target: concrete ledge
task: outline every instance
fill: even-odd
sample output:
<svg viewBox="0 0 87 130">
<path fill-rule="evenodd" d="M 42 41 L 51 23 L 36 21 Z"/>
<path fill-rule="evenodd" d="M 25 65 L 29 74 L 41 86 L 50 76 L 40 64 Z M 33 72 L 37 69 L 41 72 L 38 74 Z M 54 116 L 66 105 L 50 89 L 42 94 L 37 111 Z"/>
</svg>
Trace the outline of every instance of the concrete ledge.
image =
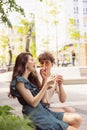
<svg viewBox="0 0 87 130">
<path fill-rule="evenodd" d="M 87 78 L 77 78 L 73 79 L 64 79 L 64 85 L 77 84 L 87 84 Z"/>
<path fill-rule="evenodd" d="M 52 69 L 52 73 L 54 74 L 58 74 L 62 75 L 64 79 L 64 83 L 65 85 L 74 84 L 87 84 L 87 66 L 81 67 L 82 66 L 78 67 L 55 67 Z"/>
</svg>

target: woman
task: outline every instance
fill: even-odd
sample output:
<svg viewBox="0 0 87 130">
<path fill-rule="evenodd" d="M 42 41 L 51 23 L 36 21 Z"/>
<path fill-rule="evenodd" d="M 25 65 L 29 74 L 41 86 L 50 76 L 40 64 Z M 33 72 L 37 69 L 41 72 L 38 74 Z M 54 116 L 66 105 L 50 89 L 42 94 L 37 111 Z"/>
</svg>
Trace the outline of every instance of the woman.
<svg viewBox="0 0 87 130">
<path fill-rule="evenodd" d="M 40 86 L 39 81 L 35 73 L 35 62 L 33 59 L 32 55 L 29 53 L 22 53 L 17 56 L 13 72 L 12 81 L 11 80 L 10 91 L 9 96 L 17 97 L 18 101 L 22 104 L 23 108 L 22 112 L 26 115 L 32 120 L 36 127 L 37 128 L 38 128 L 41 130 L 78 130 L 78 128 L 80 125 L 81 121 L 79 121 L 79 125 L 75 124 L 71 124 L 70 120 L 70 116 L 66 114 L 63 112 L 58 113 L 50 111 L 50 110 L 46 108 L 42 102 L 42 100 L 46 91 L 50 85 L 57 81 L 55 76 L 48 78 L 45 82 L 41 90 L 37 88 L 41 87 Z M 74 121 L 78 122 L 78 115 L 72 115 Z"/>
</svg>

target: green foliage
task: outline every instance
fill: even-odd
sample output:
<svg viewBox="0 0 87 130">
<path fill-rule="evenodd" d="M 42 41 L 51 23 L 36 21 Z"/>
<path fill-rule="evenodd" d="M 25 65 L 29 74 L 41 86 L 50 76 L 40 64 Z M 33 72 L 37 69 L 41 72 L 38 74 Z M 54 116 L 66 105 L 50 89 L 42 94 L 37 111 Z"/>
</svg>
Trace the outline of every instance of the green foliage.
<svg viewBox="0 0 87 130">
<path fill-rule="evenodd" d="M 17 5 L 15 1 L 16 0 L 0 0 L 0 16 L 1 22 L 6 24 L 10 27 L 12 27 L 12 25 L 9 19 L 8 20 L 9 13 L 14 11 L 20 13 L 22 15 L 24 15 L 24 9 L 20 7 L 22 6 Z"/>
<path fill-rule="evenodd" d="M 1 35 L 0 37 L 1 45 L 5 50 L 6 47 L 9 43 L 9 37 L 4 35 Z"/>
<path fill-rule="evenodd" d="M 71 36 L 73 39 L 77 39 L 77 41 L 80 37 L 80 33 L 78 32 L 72 32 Z"/>
<path fill-rule="evenodd" d="M 71 18 L 69 18 L 69 28 L 68 29 L 70 38 L 73 39 L 78 40 L 81 36 L 80 35 L 79 28 L 76 26 L 75 19 Z"/>
<path fill-rule="evenodd" d="M 26 35 L 27 34 L 29 30 L 28 25 L 29 27 L 29 22 L 24 19 L 21 19 L 20 21 L 20 25 L 17 29 L 18 33 L 23 34 L 21 35 Z"/>
<path fill-rule="evenodd" d="M 69 24 L 71 25 L 75 25 L 75 19 L 71 18 L 69 18 Z"/>
<path fill-rule="evenodd" d="M 29 16 L 30 19 L 29 20 L 23 19 L 20 20 L 20 24 L 21 26 L 17 28 L 18 33 L 22 34 L 20 35 L 24 37 L 25 36 L 26 45 L 24 46 L 28 46 L 27 47 L 29 46 L 30 47 L 26 49 L 29 50 L 33 55 L 35 59 L 36 55 L 36 49 L 35 36 L 36 35 L 35 30 L 35 25 L 34 16 L 31 12 Z"/>
<path fill-rule="evenodd" d="M 11 110 L 15 110 L 9 106 L 0 106 L 0 116 L 3 115 L 8 115 L 12 114 Z"/>
<path fill-rule="evenodd" d="M 30 17 L 29 15 L 30 19 L 31 19 L 33 20 L 20 19 L 20 25 L 17 29 L 18 33 L 22 34 L 23 35 L 27 35 L 31 33 L 31 34 L 36 31 L 34 29 L 35 23 L 33 14 L 30 13 Z"/>
<path fill-rule="evenodd" d="M 30 121 L 29 118 L 24 119 L 14 114 L 12 113 L 14 112 L 10 112 L 14 109 L 9 106 L 0 106 L 0 130 L 35 130 L 35 128 L 32 122 L 31 123 L 31 119 Z"/>
</svg>

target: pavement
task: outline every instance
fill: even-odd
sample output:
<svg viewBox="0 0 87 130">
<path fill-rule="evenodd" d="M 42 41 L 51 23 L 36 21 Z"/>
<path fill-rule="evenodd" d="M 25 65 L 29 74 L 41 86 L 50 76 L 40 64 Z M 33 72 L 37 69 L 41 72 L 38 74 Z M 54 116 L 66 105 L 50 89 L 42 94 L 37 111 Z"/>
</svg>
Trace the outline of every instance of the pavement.
<svg viewBox="0 0 87 130">
<path fill-rule="evenodd" d="M 79 130 L 86 130 L 87 128 L 87 83 L 83 83 L 77 84 L 80 82 L 78 82 L 75 84 L 71 84 L 72 82 L 68 84 L 64 84 L 64 88 L 67 94 L 67 101 L 65 103 L 61 103 L 59 102 L 56 94 L 54 96 L 52 100 L 52 105 L 50 106 L 56 107 L 67 106 L 71 106 L 75 108 L 77 112 L 81 115 L 83 120 L 82 123 L 81 128 L 80 126 Z M 1 73 L 0 76 L 0 104 L 1 106 L 5 105 L 9 105 L 13 107 L 16 114 L 20 116 L 22 116 L 21 110 L 22 108 L 20 104 L 18 103 L 17 99 L 9 99 L 8 96 L 10 81 L 12 72 L 7 72 L 9 73 L 5 72 L 7 73 Z M 66 76 L 64 75 L 64 78 L 69 79 L 66 77 L 70 77 L 68 75 L 70 73 L 65 73 L 67 74 Z M 69 72 L 72 73 L 73 76 L 75 72 L 76 71 L 71 71 L 73 72 Z M 78 81 L 79 77 L 79 75 L 77 78 Z M 56 72 L 54 71 L 55 74 L 57 71 L 56 69 Z M 66 72 L 68 70 L 65 70 L 65 71 Z M 87 78 L 86 75 L 85 78 Z M 67 69 L 69 68 L 65 68 Z M 73 70 L 72 68 L 71 70 Z M 64 71 L 62 72 L 64 73 Z M 73 77 L 72 78 L 73 80 Z M 76 77 L 75 78 L 76 80 Z"/>
</svg>

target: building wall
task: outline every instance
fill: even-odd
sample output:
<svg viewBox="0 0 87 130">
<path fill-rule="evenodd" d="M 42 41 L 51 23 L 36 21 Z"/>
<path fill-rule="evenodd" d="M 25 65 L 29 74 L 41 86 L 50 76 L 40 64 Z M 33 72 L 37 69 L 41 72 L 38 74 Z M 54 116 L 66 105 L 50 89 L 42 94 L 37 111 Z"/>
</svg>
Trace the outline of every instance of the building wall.
<svg viewBox="0 0 87 130">
<path fill-rule="evenodd" d="M 82 44 L 80 47 L 80 66 L 87 66 L 87 44 Z"/>
</svg>

